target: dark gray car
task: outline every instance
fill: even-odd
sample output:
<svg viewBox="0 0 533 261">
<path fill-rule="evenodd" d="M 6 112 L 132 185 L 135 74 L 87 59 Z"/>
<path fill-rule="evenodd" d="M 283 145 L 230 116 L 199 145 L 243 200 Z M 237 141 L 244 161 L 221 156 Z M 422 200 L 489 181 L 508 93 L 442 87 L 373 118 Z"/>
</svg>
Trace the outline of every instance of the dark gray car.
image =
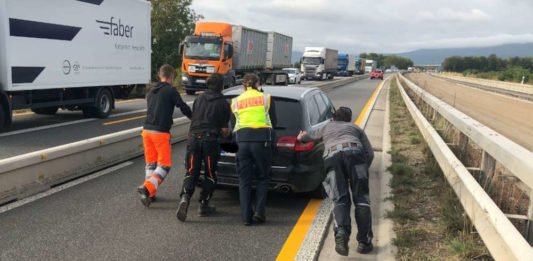
<svg viewBox="0 0 533 261">
<path fill-rule="evenodd" d="M 282 192 L 309 192 L 313 197 L 322 198 L 326 195 L 321 184 L 325 177 L 322 155 L 324 150 L 323 144 L 314 142 L 304 143 L 298 142 L 296 138 L 300 130 L 311 131 L 321 126 L 333 117 L 334 107 L 329 98 L 319 88 L 285 87 L 263 87 L 264 92 L 272 95 L 276 110 L 277 122 L 275 127 L 276 133 L 276 140 L 274 144 L 270 189 Z M 235 164 L 235 153 L 238 149 L 236 143 L 232 141 L 221 141 L 221 157 L 218 167 L 218 184 L 222 186 L 238 186 L 238 177 Z M 230 100 L 243 92 L 242 87 L 235 87 L 224 91 L 224 95 Z M 231 124 L 234 125 L 234 117 Z"/>
</svg>

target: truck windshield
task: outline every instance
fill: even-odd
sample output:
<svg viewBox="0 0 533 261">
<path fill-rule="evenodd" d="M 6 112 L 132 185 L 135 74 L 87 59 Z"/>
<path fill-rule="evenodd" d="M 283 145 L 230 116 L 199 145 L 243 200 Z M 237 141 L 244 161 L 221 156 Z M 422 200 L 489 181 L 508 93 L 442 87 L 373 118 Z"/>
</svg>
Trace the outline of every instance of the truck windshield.
<svg viewBox="0 0 533 261">
<path fill-rule="evenodd" d="M 185 52 L 185 58 L 192 59 L 219 60 L 221 55 L 221 47 L 222 43 L 219 41 L 215 41 L 211 42 L 207 41 L 187 41 Z"/>
<path fill-rule="evenodd" d="M 303 57 L 302 63 L 305 64 L 318 65 L 322 63 L 322 58 L 318 57 Z"/>
</svg>

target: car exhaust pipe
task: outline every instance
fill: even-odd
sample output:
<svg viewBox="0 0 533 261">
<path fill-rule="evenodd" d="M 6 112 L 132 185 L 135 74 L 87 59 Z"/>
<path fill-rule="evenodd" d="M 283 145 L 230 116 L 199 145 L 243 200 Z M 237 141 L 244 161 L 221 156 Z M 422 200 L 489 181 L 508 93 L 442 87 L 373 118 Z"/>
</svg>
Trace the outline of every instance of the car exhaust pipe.
<svg viewBox="0 0 533 261">
<path fill-rule="evenodd" d="M 292 189 L 291 188 L 289 185 L 281 185 L 278 189 L 279 192 L 283 193 L 287 193 L 291 192 Z"/>
</svg>

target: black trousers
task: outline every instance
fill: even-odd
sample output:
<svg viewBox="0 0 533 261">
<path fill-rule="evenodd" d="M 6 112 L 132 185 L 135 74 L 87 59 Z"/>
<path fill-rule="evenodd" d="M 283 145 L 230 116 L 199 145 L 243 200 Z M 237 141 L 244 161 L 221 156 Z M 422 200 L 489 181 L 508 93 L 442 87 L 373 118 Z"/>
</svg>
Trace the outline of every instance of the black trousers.
<svg viewBox="0 0 533 261">
<path fill-rule="evenodd" d="M 271 171 L 272 148 L 270 142 L 238 142 L 239 149 L 237 153 L 237 170 L 239 177 L 239 194 L 242 220 L 245 222 L 249 222 L 254 214 L 260 216 L 264 217 L 266 213 L 265 209 L 267 200 Z M 257 180 L 256 188 L 255 209 L 255 214 L 252 205 L 252 182 L 254 175 Z"/>
<path fill-rule="evenodd" d="M 350 216 L 351 204 L 352 200 L 355 206 L 355 219 L 358 229 L 357 238 L 358 242 L 369 243 L 373 237 L 369 193 L 368 166 L 366 162 L 365 157 L 361 150 L 356 148 L 352 150 L 341 151 L 325 159 L 325 165 L 327 173 L 326 179 L 323 183 L 325 190 L 334 203 L 334 208 L 333 212 L 335 225 L 335 235 L 339 232 L 345 233 L 349 237 L 351 233 L 351 220 Z M 350 200 L 350 189 L 352 196 Z"/>
<path fill-rule="evenodd" d="M 216 136 L 205 136 L 203 133 L 198 135 L 192 135 L 188 140 L 186 156 L 186 174 L 183 183 L 182 195 L 187 194 L 191 196 L 193 194 L 201 172 L 202 164 L 204 167 L 204 179 L 203 186 L 200 197 L 200 200 L 208 200 L 211 198 L 217 182 L 217 166 L 220 155 L 220 148 Z"/>
</svg>

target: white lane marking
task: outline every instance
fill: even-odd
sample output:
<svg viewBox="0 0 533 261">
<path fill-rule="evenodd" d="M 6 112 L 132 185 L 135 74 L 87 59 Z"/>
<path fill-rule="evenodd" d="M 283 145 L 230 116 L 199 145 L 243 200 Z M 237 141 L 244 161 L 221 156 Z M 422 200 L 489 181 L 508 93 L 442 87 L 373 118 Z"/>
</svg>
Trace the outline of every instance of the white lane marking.
<svg viewBox="0 0 533 261">
<path fill-rule="evenodd" d="M 49 125 L 26 129 L 0 134 L 0 137 L 6 137 L 20 134 L 38 131 L 53 128 L 65 126 L 75 124 L 93 121 L 97 119 L 83 119 L 81 120 L 74 121 L 70 122 L 67 122 Z"/>
<path fill-rule="evenodd" d="M 132 161 L 128 161 L 118 165 L 108 168 L 92 174 L 72 181 L 53 188 L 30 197 L 22 199 L 7 205 L 0 207 L 0 214 L 14 209 L 30 203 L 43 198 L 54 194 L 83 183 L 113 172 L 128 166 L 132 165 L 133 163 Z"/>
<path fill-rule="evenodd" d="M 32 132 L 44 130 L 54 128 L 77 124 L 99 120 L 99 119 L 92 118 L 90 119 L 85 119 L 68 122 L 42 126 L 33 128 L 19 130 L 0 134 L 0 138 L 5 137 L 22 134 Z M 146 112 L 146 109 L 142 109 L 138 110 L 126 112 L 111 115 L 109 118 L 115 118 L 132 114 L 143 113 L 141 112 Z M 191 101 L 186 103 L 190 106 L 193 104 L 193 101 Z"/>
</svg>

